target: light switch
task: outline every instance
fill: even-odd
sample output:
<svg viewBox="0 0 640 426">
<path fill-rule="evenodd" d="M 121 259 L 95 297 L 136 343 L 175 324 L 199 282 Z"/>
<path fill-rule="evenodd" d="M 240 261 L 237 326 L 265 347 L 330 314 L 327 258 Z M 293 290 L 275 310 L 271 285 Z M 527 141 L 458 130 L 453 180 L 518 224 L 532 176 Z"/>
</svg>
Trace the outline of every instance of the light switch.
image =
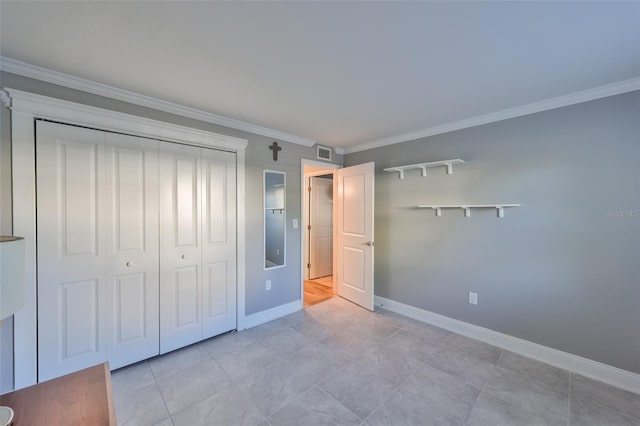
<svg viewBox="0 0 640 426">
<path fill-rule="evenodd" d="M 294 229 L 298 229 L 298 219 L 296 218 L 295 217 L 292 221 L 293 230 Z"/>
</svg>

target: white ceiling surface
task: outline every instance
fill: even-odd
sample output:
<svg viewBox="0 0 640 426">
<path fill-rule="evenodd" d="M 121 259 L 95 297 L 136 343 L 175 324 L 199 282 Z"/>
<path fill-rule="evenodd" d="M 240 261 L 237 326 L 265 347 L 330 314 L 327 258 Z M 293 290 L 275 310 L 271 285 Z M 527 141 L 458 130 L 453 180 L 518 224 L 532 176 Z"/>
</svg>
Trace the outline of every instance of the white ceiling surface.
<svg viewBox="0 0 640 426">
<path fill-rule="evenodd" d="M 16 2 L 0 1 L 0 54 L 5 57 L 284 132 L 334 147 L 350 147 L 576 92 L 640 76 L 640 2 L 184 2 Z"/>
</svg>

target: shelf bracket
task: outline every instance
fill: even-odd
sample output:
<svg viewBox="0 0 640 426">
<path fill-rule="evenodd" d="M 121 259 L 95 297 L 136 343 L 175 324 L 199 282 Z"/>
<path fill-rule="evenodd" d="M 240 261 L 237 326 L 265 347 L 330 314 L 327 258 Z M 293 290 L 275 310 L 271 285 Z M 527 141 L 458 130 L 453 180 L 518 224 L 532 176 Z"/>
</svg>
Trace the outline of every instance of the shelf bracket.
<svg viewBox="0 0 640 426">
<path fill-rule="evenodd" d="M 404 179 L 404 170 L 400 168 L 391 168 L 387 170 L 397 172 L 399 173 L 399 179 Z"/>
<path fill-rule="evenodd" d="M 500 218 L 504 218 L 504 207 L 502 206 L 496 206 L 497 212 L 498 217 Z"/>
<path fill-rule="evenodd" d="M 434 207 L 435 213 L 437 217 L 443 216 L 442 215 L 442 209 L 439 207 Z"/>
<path fill-rule="evenodd" d="M 464 209 L 464 213 L 465 217 L 470 217 L 471 215 L 471 208 L 467 206 L 461 206 L 462 209 Z"/>
<path fill-rule="evenodd" d="M 445 163 L 447 170 L 447 174 L 449 174 L 449 175 L 453 174 L 453 170 L 452 163 L 450 162 L 446 163 Z"/>
<path fill-rule="evenodd" d="M 426 177 L 427 175 L 427 167 L 425 166 L 417 166 L 421 169 L 422 173 L 422 177 Z"/>
</svg>

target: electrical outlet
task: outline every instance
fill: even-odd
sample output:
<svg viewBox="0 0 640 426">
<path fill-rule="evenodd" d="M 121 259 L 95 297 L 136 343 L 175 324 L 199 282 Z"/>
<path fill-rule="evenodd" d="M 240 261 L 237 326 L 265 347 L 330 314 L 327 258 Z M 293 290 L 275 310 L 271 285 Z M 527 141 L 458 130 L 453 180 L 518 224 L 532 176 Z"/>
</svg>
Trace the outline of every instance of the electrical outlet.
<svg viewBox="0 0 640 426">
<path fill-rule="evenodd" d="M 271 280 L 266 280 L 265 290 L 268 291 L 272 290 L 271 289 Z"/>
<path fill-rule="evenodd" d="M 276 255 L 280 256 L 278 255 L 280 255 L 280 250 L 278 249 L 276 249 Z"/>
<path fill-rule="evenodd" d="M 477 305 L 478 301 L 478 294 L 474 292 L 469 292 L 469 299 L 468 301 L 470 304 Z"/>
<path fill-rule="evenodd" d="M 298 219 L 296 218 L 295 217 L 292 221 L 292 225 L 293 229 L 298 229 Z"/>
</svg>

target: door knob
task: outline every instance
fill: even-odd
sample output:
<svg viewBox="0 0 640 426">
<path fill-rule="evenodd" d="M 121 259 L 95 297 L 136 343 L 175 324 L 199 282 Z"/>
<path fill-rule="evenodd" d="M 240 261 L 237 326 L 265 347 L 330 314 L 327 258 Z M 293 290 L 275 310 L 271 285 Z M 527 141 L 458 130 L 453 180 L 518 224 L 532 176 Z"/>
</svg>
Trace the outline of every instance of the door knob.
<svg viewBox="0 0 640 426">
<path fill-rule="evenodd" d="M 132 262 L 131 261 L 127 261 L 126 264 L 127 267 L 131 267 L 132 266 Z"/>
<path fill-rule="evenodd" d="M 181 254 L 181 259 L 186 259 L 186 255 L 184 253 L 182 256 Z"/>
<path fill-rule="evenodd" d="M 369 247 L 374 246 L 374 242 L 373 241 L 369 241 L 361 244 L 364 245 L 369 246 L 371 246 Z"/>
</svg>

